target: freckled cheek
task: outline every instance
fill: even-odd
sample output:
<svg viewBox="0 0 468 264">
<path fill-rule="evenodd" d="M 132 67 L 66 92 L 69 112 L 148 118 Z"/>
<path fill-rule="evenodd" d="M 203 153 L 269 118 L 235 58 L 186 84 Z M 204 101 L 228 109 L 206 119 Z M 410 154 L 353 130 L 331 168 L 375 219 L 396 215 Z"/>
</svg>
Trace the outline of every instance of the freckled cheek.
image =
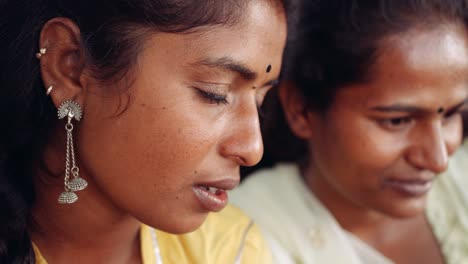
<svg viewBox="0 0 468 264">
<path fill-rule="evenodd" d="M 152 184 L 144 188 L 150 187 L 151 191 L 170 197 L 180 192 L 184 197 L 190 193 L 190 186 L 196 182 L 199 176 L 198 171 L 203 171 L 206 165 L 206 161 L 213 157 L 212 153 L 213 145 L 213 138 L 211 134 L 203 133 L 196 129 L 179 129 L 171 128 L 166 131 L 166 136 L 162 138 L 151 138 L 155 143 L 146 150 L 146 162 L 136 161 L 139 167 L 135 169 L 140 170 L 140 176 L 145 177 L 146 174 L 146 180 L 141 181 L 146 185 Z"/>
<path fill-rule="evenodd" d="M 115 145 L 123 155 L 119 162 L 126 163 L 121 170 L 130 171 L 143 177 L 150 182 L 157 182 L 158 186 L 165 185 L 168 189 L 176 182 L 186 182 L 188 178 L 194 177 L 194 172 L 210 154 L 219 136 L 219 129 L 215 128 L 211 119 L 207 117 L 201 106 L 195 104 L 190 97 L 180 96 L 167 96 L 162 92 L 168 92 L 164 90 L 156 97 L 150 96 L 134 98 L 134 102 L 124 115 L 113 121 L 115 125 L 110 130 L 115 136 L 115 142 L 107 145 Z"/>
<path fill-rule="evenodd" d="M 183 169 L 192 166 L 196 166 L 208 155 L 216 141 L 217 135 L 211 131 L 209 131 L 205 128 L 199 128 L 196 126 L 191 125 L 186 122 L 181 124 L 174 122 L 171 127 L 160 128 L 160 131 L 151 137 L 154 144 L 152 148 L 147 150 L 152 152 L 151 155 L 154 163 L 159 165 L 159 163 L 166 164 L 162 167 L 168 168 L 173 167 Z"/>
</svg>

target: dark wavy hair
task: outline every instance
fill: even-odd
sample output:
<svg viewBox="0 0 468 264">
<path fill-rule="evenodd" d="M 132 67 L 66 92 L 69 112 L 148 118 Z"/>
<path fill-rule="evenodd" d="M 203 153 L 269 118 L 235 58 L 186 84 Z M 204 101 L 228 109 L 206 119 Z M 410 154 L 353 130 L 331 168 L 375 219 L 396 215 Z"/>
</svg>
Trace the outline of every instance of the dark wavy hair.
<svg viewBox="0 0 468 264">
<path fill-rule="evenodd" d="M 443 23 L 453 23 L 467 25 L 468 0 L 307 0 L 302 0 L 300 7 L 295 9 L 294 15 L 298 17 L 297 23 L 289 28 L 291 37 L 288 42 L 285 54 L 283 80 L 294 83 L 296 87 L 304 99 L 309 110 L 324 113 L 330 107 L 338 90 L 348 85 L 364 82 L 372 75 L 371 71 L 379 52 L 381 40 L 387 36 L 405 32 L 416 26 L 430 27 Z M 264 134 L 265 156 L 261 166 L 268 166 L 281 161 L 303 161 L 307 156 L 307 144 L 293 135 L 285 119 L 275 89 L 266 98 L 264 105 L 264 117 L 262 130 Z"/>
<path fill-rule="evenodd" d="M 28 231 L 32 223 L 30 212 L 35 200 L 33 180 L 33 166 L 39 162 L 49 133 L 55 122 L 56 110 L 52 102 L 45 94 L 45 90 L 40 75 L 40 67 L 35 55 L 38 50 L 39 35 L 44 24 L 53 17 L 67 17 L 74 21 L 81 29 L 81 41 L 85 51 L 86 63 L 93 68 L 93 73 L 97 79 L 104 81 L 114 80 L 125 75 L 134 63 L 141 48 L 142 36 L 135 33 L 134 28 L 148 29 L 157 32 L 184 33 L 196 30 L 203 26 L 216 25 L 234 25 L 241 17 L 243 11 L 252 0 L 61 0 L 0 0 L 0 110 L 0 119 L 3 125 L 0 131 L 0 263 L 34 263 L 34 255 Z M 284 0 L 267 0 L 284 8 Z"/>
</svg>

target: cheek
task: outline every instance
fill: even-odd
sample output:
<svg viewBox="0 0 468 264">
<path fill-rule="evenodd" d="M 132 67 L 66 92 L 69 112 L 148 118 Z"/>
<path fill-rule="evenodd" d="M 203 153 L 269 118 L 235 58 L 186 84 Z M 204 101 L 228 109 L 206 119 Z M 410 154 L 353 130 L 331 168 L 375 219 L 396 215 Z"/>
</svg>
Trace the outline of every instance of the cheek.
<svg viewBox="0 0 468 264">
<path fill-rule="evenodd" d="M 152 186 L 164 186 L 165 191 L 170 191 L 191 183 L 194 173 L 211 152 L 218 136 L 217 130 L 210 127 L 206 119 L 196 112 L 190 103 L 168 106 L 155 103 L 150 107 L 142 102 L 135 101 L 122 115 L 114 118 L 97 119 L 92 123 L 83 128 L 83 161 L 88 169 L 98 181 L 102 181 L 102 185 L 112 185 L 115 179 L 138 188 L 148 189 Z M 128 186 L 120 186 L 124 189 Z"/>
<path fill-rule="evenodd" d="M 145 114 L 152 117 L 132 125 L 128 125 L 133 129 L 125 131 L 128 133 L 126 147 L 135 164 L 139 164 L 141 169 L 156 170 L 163 176 L 167 175 L 174 180 L 174 175 L 187 175 L 197 168 L 213 147 L 217 137 L 215 129 L 208 130 L 208 125 L 203 118 L 199 118 L 187 109 L 176 108 L 163 110 L 159 113 L 154 115 Z M 142 160 L 137 157 L 140 155 L 144 156 Z M 144 108 L 143 111 L 151 112 Z"/>
<path fill-rule="evenodd" d="M 405 135 L 389 132 L 382 129 L 372 120 L 358 114 L 349 113 L 335 118 L 336 122 L 331 122 L 332 137 L 329 139 L 330 151 L 337 152 L 333 155 L 338 155 L 337 163 L 347 163 L 344 169 L 363 175 L 371 174 L 373 177 L 383 173 L 390 167 L 402 158 L 402 154 L 406 145 Z"/>
<path fill-rule="evenodd" d="M 461 116 L 456 116 L 455 118 L 448 123 L 447 124 L 444 128 L 443 133 L 444 137 L 444 141 L 446 142 L 447 151 L 449 155 L 452 155 L 460 145 L 463 137 L 462 120 Z"/>
</svg>

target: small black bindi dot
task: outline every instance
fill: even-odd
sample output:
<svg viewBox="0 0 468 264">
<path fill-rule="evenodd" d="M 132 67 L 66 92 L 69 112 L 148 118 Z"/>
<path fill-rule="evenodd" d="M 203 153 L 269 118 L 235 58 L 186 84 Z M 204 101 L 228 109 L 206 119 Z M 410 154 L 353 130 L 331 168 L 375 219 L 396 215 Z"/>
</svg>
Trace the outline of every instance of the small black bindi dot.
<svg viewBox="0 0 468 264">
<path fill-rule="evenodd" d="M 443 107 L 439 107 L 441 108 L 438 108 L 437 113 L 441 114 L 445 111 Z"/>
<path fill-rule="evenodd" d="M 268 65 L 266 69 L 266 72 L 269 73 L 271 71 L 272 67 L 271 65 Z"/>
</svg>

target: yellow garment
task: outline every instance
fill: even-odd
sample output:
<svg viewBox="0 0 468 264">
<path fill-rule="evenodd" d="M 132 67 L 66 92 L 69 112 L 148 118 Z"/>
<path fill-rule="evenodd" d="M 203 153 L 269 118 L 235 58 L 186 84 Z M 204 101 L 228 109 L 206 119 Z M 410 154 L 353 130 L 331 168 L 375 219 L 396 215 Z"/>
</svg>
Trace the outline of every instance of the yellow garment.
<svg viewBox="0 0 468 264">
<path fill-rule="evenodd" d="M 163 264 L 234 264 L 240 249 L 242 246 L 241 261 L 242 264 L 267 264 L 272 263 L 271 255 L 256 225 L 251 226 L 251 219 L 246 216 L 238 209 L 232 206 L 228 205 L 224 210 L 218 213 L 209 214 L 206 220 L 200 228 L 193 232 L 182 235 L 176 235 L 163 232 L 156 230 L 156 235 L 161 254 Z M 143 225 L 140 231 L 143 264 L 153 264 L 157 263 L 154 251 L 154 246 L 151 233 L 151 227 Z M 36 264 L 48 264 L 37 247 L 33 244 L 36 260 Z M 246 234 L 245 239 L 243 244 L 244 234 Z"/>
<path fill-rule="evenodd" d="M 33 248 L 35 256 L 35 263 L 38 264 L 47 264 L 47 262 L 44 258 L 35 244 L 33 242 Z"/>
</svg>

